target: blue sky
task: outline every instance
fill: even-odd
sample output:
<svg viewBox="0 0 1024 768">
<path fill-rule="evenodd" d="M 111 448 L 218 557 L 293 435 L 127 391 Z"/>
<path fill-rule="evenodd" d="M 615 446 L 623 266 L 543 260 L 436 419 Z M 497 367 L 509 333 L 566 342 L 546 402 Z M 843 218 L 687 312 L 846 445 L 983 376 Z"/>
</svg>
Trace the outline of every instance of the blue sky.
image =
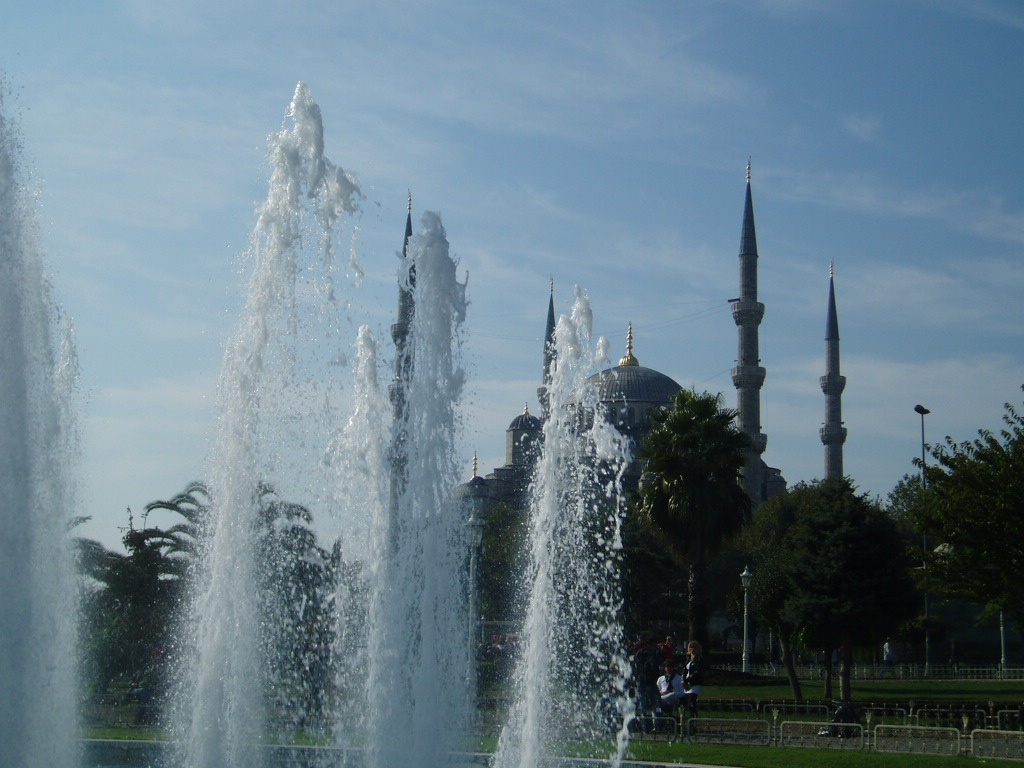
<svg viewBox="0 0 1024 768">
<path fill-rule="evenodd" d="M 1019 135 L 1024 109 L 1024 6 L 1008 0 L 697 2 L 310 2 L 220 1 L 48 3 L 11 0 L 1 13 L 0 66 L 7 87 L 4 110 L 20 122 L 26 162 L 38 187 L 41 238 L 59 302 L 76 326 L 81 369 L 83 460 L 82 512 L 94 517 L 82 532 L 116 546 L 126 515 L 202 476 L 216 415 L 215 392 L 223 348 L 243 305 L 239 262 L 267 184 L 266 137 L 280 128 L 297 81 L 306 81 L 323 112 L 328 156 L 360 179 L 366 198 L 349 232 L 367 276 L 359 301 L 382 337 L 393 318 L 395 273 L 409 189 L 417 212 L 439 210 L 461 272 L 469 274 L 466 352 L 470 375 L 461 443 L 468 480 L 474 449 L 485 472 L 504 461 L 504 429 L 526 402 L 535 413 L 549 279 L 554 279 L 557 311 L 568 312 L 577 282 L 590 296 L 597 334 L 608 336 L 616 360 L 632 321 L 640 363 L 736 403 L 730 375 L 738 343 L 727 300 L 738 293 L 738 249 L 747 158 L 751 157 L 760 260 L 761 355 L 768 374 L 761 398 L 766 457 L 791 483 L 821 477 L 825 311 L 829 264 L 834 261 L 843 358 L 846 471 L 864 492 L 885 495 L 921 453 L 916 402 L 928 406 L 927 440 L 972 438 L 979 428 L 998 428 L 1004 401 L 1021 403 L 1024 262 L 1024 156 Z"/>
</svg>

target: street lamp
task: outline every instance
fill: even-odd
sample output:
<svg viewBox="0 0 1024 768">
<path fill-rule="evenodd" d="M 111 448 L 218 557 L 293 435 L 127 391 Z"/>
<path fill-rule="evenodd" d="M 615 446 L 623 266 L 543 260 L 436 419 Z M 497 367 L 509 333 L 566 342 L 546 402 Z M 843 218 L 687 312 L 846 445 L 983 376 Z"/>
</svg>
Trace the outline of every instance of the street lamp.
<svg viewBox="0 0 1024 768">
<path fill-rule="evenodd" d="M 921 436 L 922 458 L 922 470 L 921 474 L 922 480 L 922 487 L 927 488 L 925 471 L 926 463 L 926 450 L 925 435 L 924 416 L 930 413 L 930 410 L 919 404 L 916 404 L 913 410 L 921 416 Z"/>
<path fill-rule="evenodd" d="M 1006 677 L 1007 667 L 1006 642 L 1004 611 L 1000 609 L 999 614 L 1000 651 L 1001 649 L 1000 660 L 1000 678 Z"/>
<path fill-rule="evenodd" d="M 921 485 L 922 491 L 927 490 L 925 429 L 924 418 L 931 411 L 920 404 L 916 404 L 913 410 L 921 416 Z M 926 587 L 924 594 L 925 642 L 925 657 L 924 676 L 930 676 L 930 632 L 929 625 L 930 601 L 929 594 Z M 926 533 L 922 533 L 923 556 L 927 552 L 928 546 Z M 927 564 L 925 559 L 923 566 L 926 570 Z"/>
<path fill-rule="evenodd" d="M 747 565 L 744 569 L 740 576 L 744 592 L 743 621 L 743 639 L 742 662 L 742 670 L 745 674 L 750 672 L 749 642 L 748 643 L 749 623 L 749 588 L 753 574 Z"/>
</svg>

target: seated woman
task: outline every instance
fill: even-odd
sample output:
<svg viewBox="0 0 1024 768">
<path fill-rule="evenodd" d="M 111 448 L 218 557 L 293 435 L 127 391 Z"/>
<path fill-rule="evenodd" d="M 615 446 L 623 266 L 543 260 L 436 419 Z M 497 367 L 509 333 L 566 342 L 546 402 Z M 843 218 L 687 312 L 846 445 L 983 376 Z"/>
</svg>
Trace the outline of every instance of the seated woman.
<svg viewBox="0 0 1024 768">
<path fill-rule="evenodd" d="M 703 685 L 704 675 L 701 644 L 695 640 L 691 640 L 688 645 L 688 660 L 684 668 L 683 679 L 684 696 L 683 701 L 690 713 L 691 717 L 697 717 L 697 701 Z"/>
</svg>

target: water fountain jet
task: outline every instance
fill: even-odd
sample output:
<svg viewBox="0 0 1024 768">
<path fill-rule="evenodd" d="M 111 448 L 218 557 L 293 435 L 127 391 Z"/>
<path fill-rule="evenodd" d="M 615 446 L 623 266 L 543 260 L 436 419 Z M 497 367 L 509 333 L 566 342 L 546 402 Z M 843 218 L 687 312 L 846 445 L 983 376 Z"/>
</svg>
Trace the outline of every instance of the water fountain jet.
<svg viewBox="0 0 1024 768">
<path fill-rule="evenodd" d="M 334 731 L 338 743 L 363 747 L 369 766 L 442 766 L 467 715 L 468 698 L 461 672 L 465 670 L 465 582 L 460 570 L 465 550 L 462 527 L 448 496 L 456 481 L 454 442 L 458 405 L 465 378 L 458 357 L 457 333 L 465 317 L 465 285 L 458 283 L 440 217 L 426 213 L 419 233 L 409 233 L 400 274 L 402 303 L 397 370 L 389 409 L 376 381 L 376 343 L 367 327 L 359 330 L 353 412 L 347 427 L 331 440 L 324 466 L 336 473 L 320 491 L 335 501 L 343 523 L 339 552 L 360 554 L 360 582 L 336 587 L 335 657 L 356 651 L 356 658 L 342 658 L 338 688 L 346 693 Z M 308 405 L 293 395 L 307 390 L 296 364 L 303 356 L 286 344 L 302 321 L 295 309 L 304 298 L 295 277 L 308 271 L 301 259 L 305 221 L 316 223 L 321 258 L 315 285 L 331 284 L 324 302 L 336 304 L 331 244 L 344 214 L 353 215 L 360 192 L 356 181 L 326 158 L 319 109 L 301 83 L 289 111 L 292 127 L 272 136 L 270 153 L 274 170 L 249 251 L 252 271 L 245 315 L 227 350 L 221 382 L 222 412 L 210 486 L 217 520 L 205 556 L 205 590 L 197 600 L 196 668 L 183 701 L 185 765 L 201 768 L 247 768 L 260 762 L 258 743 L 266 724 L 256 633 L 261 614 L 251 591 L 260 567 L 253 557 L 254 502 L 251 490 L 282 469 L 278 423 L 290 421 Z M 337 411 L 328 409 L 317 418 L 330 424 L 340 421 Z M 350 610 L 350 601 L 366 600 L 365 610 Z M 381 478 L 392 478 L 386 495 Z"/>
<path fill-rule="evenodd" d="M 0 664 L 0 765 L 22 768 L 69 766 L 75 762 L 74 607 L 75 586 L 70 538 L 70 512 L 75 509 L 73 471 L 77 456 L 77 435 L 71 404 L 77 369 L 70 325 L 61 342 L 55 336 L 57 313 L 44 271 L 35 230 L 35 216 L 21 167 L 18 134 L 4 111 L 4 91 L 0 83 L 0 489 Z"/>
<path fill-rule="evenodd" d="M 528 599 L 522 644 L 514 679 L 515 699 L 492 763 L 493 768 L 533 768 L 552 755 L 556 739 L 601 740 L 614 733 L 617 747 L 609 757 L 613 764 L 622 760 L 628 738 L 627 726 L 634 710 L 625 690 L 630 671 L 619 620 L 621 605 L 618 572 L 621 559 L 624 504 L 622 480 L 631 456 L 628 443 L 602 412 L 596 387 L 590 377 L 596 364 L 607 358 L 607 343 L 603 338 L 594 346 L 591 339 L 592 314 L 587 296 L 578 287 L 572 315 L 559 318 L 554 341 L 554 363 L 547 389 L 550 412 L 544 427 L 544 445 L 531 492 Z"/>
</svg>

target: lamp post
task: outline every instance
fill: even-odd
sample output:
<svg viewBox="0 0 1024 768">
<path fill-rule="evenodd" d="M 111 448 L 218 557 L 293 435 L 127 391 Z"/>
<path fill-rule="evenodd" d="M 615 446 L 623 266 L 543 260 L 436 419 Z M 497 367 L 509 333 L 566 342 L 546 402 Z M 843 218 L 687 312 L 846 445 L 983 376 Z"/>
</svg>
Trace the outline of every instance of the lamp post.
<svg viewBox="0 0 1024 768">
<path fill-rule="evenodd" d="M 742 670 L 745 674 L 750 672 L 750 662 L 748 637 L 749 627 L 749 587 L 753 575 L 748 566 L 746 566 L 740 576 L 744 592 L 743 619 L 743 639 L 742 662 Z"/>
<path fill-rule="evenodd" d="M 1000 661 L 1000 678 L 1006 677 L 1007 667 L 1006 642 L 1004 613 L 1003 610 L 999 610 L 999 617 L 1000 647 L 1001 650 Z"/>
<path fill-rule="evenodd" d="M 920 404 L 914 406 L 914 412 L 919 413 L 921 420 L 921 483 L 922 491 L 927 490 L 925 428 L 924 417 L 931 411 Z M 924 612 L 925 624 L 924 628 L 925 648 L 925 655 L 924 676 L 930 676 L 930 630 L 929 625 L 930 601 L 929 594 L 926 587 L 924 594 Z M 928 545 L 926 533 L 922 533 L 923 554 L 927 552 Z M 926 571 L 928 562 L 924 561 L 923 566 Z"/>
</svg>

